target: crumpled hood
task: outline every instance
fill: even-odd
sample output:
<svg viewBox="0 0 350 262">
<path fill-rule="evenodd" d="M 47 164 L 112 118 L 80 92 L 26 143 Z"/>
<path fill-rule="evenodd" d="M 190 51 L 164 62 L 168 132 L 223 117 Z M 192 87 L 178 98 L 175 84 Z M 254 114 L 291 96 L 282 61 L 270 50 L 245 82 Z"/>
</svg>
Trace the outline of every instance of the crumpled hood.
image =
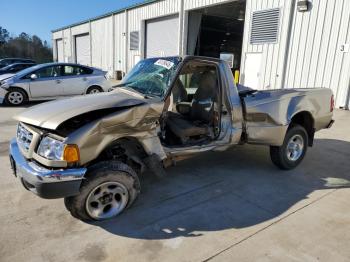
<svg viewBox="0 0 350 262">
<path fill-rule="evenodd" d="M 146 99 L 143 97 L 135 93 L 120 89 L 113 92 L 81 96 L 49 102 L 32 107 L 26 110 L 13 118 L 16 120 L 36 126 L 48 129 L 55 130 L 59 125 L 67 120 L 79 115 L 96 110 L 134 106 L 146 103 Z"/>
</svg>

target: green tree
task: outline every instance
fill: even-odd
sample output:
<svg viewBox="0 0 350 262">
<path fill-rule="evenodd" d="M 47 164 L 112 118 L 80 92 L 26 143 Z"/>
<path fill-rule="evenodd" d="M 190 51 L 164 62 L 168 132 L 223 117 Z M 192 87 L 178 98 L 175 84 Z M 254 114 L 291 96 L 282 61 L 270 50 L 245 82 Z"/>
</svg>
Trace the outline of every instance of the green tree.
<svg viewBox="0 0 350 262">
<path fill-rule="evenodd" d="M 32 59 L 39 63 L 52 62 L 52 48 L 48 45 L 46 41 L 43 42 L 38 36 L 34 35 L 32 36 L 24 32 L 17 36 L 13 36 L 11 37 L 9 32 L 4 28 L 0 26 L 0 58 L 13 57 L 27 58 Z"/>
</svg>

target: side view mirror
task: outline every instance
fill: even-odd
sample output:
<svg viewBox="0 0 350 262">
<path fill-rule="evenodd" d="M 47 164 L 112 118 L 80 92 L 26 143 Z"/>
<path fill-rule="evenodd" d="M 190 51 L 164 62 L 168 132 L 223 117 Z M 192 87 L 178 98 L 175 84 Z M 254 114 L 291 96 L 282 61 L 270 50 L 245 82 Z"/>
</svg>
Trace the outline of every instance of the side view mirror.
<svg viewBox="0 0 350 262">
<path fill-rule="evenodd" d="M 38 78 L 36 74 L 31 74 L 30 79 L 33 80 L 37 79 Z"/>
</svg>

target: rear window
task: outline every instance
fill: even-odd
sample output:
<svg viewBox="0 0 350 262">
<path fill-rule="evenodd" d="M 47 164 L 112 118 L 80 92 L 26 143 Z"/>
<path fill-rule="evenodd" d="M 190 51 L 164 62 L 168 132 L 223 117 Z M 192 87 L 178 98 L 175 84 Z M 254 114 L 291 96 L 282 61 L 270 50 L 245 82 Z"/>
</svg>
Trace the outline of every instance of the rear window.
<svg viewBox="0 0 350 262">
<path fill-rule="evenodd" d="M 81 74 L 92 74 L 93 72 L 93 70 L 89 68 L 81 67 L 80 66 Z"/>
<path fill-rule="evenodd" d="M 91 69 L 77 66 L 69 65 L 65 65 L 63 69 L 63 75 L 66 76 L 70 76 L 83 75 L 92 74 L 93 70 Z"/>
</svg>

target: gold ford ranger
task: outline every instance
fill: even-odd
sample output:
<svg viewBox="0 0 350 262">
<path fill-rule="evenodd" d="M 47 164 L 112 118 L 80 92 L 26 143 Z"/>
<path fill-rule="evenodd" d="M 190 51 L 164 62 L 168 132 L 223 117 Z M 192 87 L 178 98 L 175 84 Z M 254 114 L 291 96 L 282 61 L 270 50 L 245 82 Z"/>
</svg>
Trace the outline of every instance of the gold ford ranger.
<svg viewBox="0 0 350 262">
<path fill-rule="evenodd" d="M 259 91 L 236 86 L 230 69 L 226 62 L 212 58 L 186 56 L 147 59 L 138 63 L 113 92 L 83 96 L 51 102 L 35 106 L 15 117 L 19 122 L 16 137 L 10 143 L 10 160 L 14 172 L 26 189 L 44 198 L 64 198 L 66 206 L 73 216 L 83 220 L 102 220 L 111 218 L 119 214 L 133 203 L 140 192 L 140 182 L 138 177 L 144 170 L 149 169 L 159 177 L 165 174 L 164 168 L 178 160 L 205 151 L 222 151 L 232 146 L 246 143 L 270 146 L 271 161 L 278 167 L 287 170 L 296 167 L 304 158 L 308 146 L 312 146 L 315 131 L 332 126 L 333 96 L 330 89 L 291 89 Z"/>
</svg>

